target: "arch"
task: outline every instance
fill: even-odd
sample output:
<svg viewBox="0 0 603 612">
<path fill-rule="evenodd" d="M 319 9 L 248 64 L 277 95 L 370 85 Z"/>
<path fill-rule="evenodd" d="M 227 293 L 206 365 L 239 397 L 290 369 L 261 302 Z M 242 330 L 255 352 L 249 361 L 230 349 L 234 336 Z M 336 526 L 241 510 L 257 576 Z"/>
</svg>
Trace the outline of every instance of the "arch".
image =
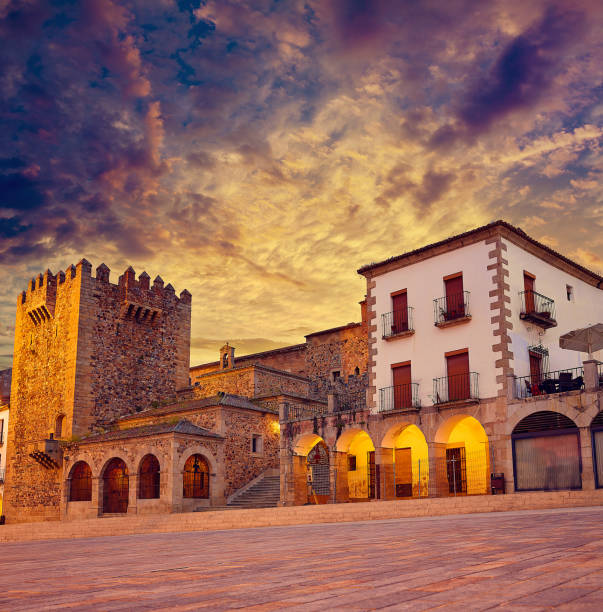
<svg viewBox="0 0 603 612">
<path fill-rule="evenodd" d="M 75 463 L 70 472 L 69 479 L 69 501 L 92 501 L 92 472 L 90 466 L 84 461 L 79 461 Z"/>
<path fill-rule="evenodd" d="M 474 417 L 464 414 L 457 414 L 450 417 L 440 424 L 435 434 L 436 450 L 436 477 L 438 481 L 438 488 L 451 495 L 468 494 L 488 494 L 490 465 L 488 437 L 481 423 Z"/>
<path fill-rule="evenodd" d="M 401 428 L 397 428 L 395 437 L 393 438 L 392 459 L 392 481 L 395 497 L 416 497 L 428 495 L 429 474 L 428 445 L 423 432 L 414 424 L 407 424 Z"/>
<path fill-rule="evenodd" d="M 326 503 L 331 492 L 330 479 L 330 455 L 329 450 L 324 440 L 319 439 L 312 447 L 308 453 L 306 459 L 307 469 L 311 476 L 311 485 L 315 503 Z"/>
<path fill-rule="evenodd" d="M 194 453 L 188 457 L 184 465 L 183 472 L 183 498 L 209 499 L 210 477 L 209 463 L 202 454 Z"/>
<path fill-rule="evenodd" d="M 64 433 L 63 430 L 65 416 L 64 414 L 60 414 L 56 416 L 54 426 L 54 439 L 58 439 L 62 438 Z"/>
<path fill-rule="evenodd" d="M 367 432 L 358 428 L 354 428 L 345 431 L 338 440 L 336 447 L 339 452 L 346 452 L 348 457 L 347 465 L 348 469 L 347 480 L 349 495 L 349 499 L 372 499 L 377 497 L 376 481 L 375 448 L 371 438 Z"/>
<path fill-rule="evenodd" d="M 126 513 L 128 508 L 129 488 L 129 473 L 128 468 L 124 460 L 118 457 L 114 457 L 108 461 L 103 471 L 103 513 Z"/>
<path fill-rule="evenodd" d="M 210 475 L 215 475 L 218 471 L 219 466 L 213 455 L 208 448 L 201 444 L 196 444 L 185 450 L 178 462 L 177 469 L 180 473 L 183 473 L 185 465 L 189 458 L 195 454 L 202 455 L 208 463 L 210 472 Z"/>
<path fill-rule="evenodd" d="M 538 411 L 526 416 L 517 423 L 512 432 L 513 467 L 515 487 L 517 491 L 581 489 L 581 458 L 579 429 L 571 418 L 561 413 L 553 411 Z"/>
<path fill-rule="evenodd" d="M 307 456 L 310 451 L 315 445 L 321 441 L 325 442 L 321 437 L 316 434 L 310 433 L 312 434 L 304 434 L 298 438 L 293 446 L 293 454 L 301 456 Z"/>
<path fill-rule="evenodd" d="M 144 456 L 140 462 L 138 472 L 139 476 L 138 483 L 138 499 L 158 499 L 160 496 L 160 465 L 157 458 L 154 454 L 150 453 Z"/>
</svg>

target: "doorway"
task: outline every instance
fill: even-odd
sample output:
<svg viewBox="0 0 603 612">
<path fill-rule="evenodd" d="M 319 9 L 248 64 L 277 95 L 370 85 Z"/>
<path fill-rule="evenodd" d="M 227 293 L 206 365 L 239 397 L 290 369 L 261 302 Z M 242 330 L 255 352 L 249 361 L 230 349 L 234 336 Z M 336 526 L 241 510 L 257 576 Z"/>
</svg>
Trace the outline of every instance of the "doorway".
<svg viewBox="0 0 603 612">
<path fill-rule="evenodd" d="M 129 485 L 129 479 L 128 470 L 123 460 L 114 457 L 108 464 L 103 477 L 103 513 L 126 513 L 128 507 Z"/>
</svg>

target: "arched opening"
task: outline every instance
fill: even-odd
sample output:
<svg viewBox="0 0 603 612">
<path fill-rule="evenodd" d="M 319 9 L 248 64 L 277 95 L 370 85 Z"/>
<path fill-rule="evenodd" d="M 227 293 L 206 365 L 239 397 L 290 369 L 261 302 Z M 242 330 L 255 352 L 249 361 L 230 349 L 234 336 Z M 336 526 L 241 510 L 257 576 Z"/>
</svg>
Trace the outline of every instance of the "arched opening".
<svg viewBox="0 0 603 612">
<path fill-rule="evenodd" d="M 193 454 L 185 462 L 183 473 L 183 498 L 209 499 L 209 474 L 210 474 L 208 461 L 201 454 Z"/>
<path fill-rule="evenodd" d="M 69 501 L 91 501 L 92 497 L 92 475 L 90 466 L 84 461 L 78 461 L 73 467 L 71 471 L 69 489 Z"/>
<path fill-rule="evenodd" d="M 337 445 L 337 450 L 341 452 L 347 452 L 347 476 L 350 501 L 363 501 L 376 498 L 379 487 L 375 457 L 375 448 L 369 435 L 364 430 L 354 429 L 345 432 L 339 439 Z"/>
<path fill-rule="evenodd" d="M 386 448 L 392 448 L 391 469 L 387 469 L 384 477 L 391 481 L 391 489 L 393 497 L 400 498 L 428 496 L 429 468 L 428 447 L 425 437 L 420 429 L 413 424 L 394 425 L 385 437 L 382 444 Z M 386 481 L 386 491 L 390 488 Z"/>
<path fill-rule="evenodd" d="M 485 494 L 489 492 L 489 475 L 490 467 L 488 438 L 484 429 L 480 422 L 473 417 L 466 415 L 456 415 L 448 419 L 440 425 L 436 434 L 436 455 L 435 459 L 437 486 L 440 493 L 451 495 L 464 495 Z"/>
<path fill-rule="evenodd" d="M 592 447 L 593 451 L 593 460 L 595 479 L 595 486 L 598 488 L 603 488 L 603 410 L 596 415 L 596 416 L 591 423 Z"/>
<path fill-rule="evenodd" d="M 55 421 L 54 430 L 54 439 L 58 439 L 62 438 L 63 434 L 64 416 L 65 415 L 61 414 L 56 417 Z"/>
<path fill-rule="evenodd" d="M 581 463 L 579 430 L 573 421 L 565 415 L 551 411 L 539 411 L 524 418 L 517 424 L 512 433 L 514 481 L 516 491 L 581 489 Z"/>
<path fill-rule="evenodd" d="M 306 462 L 308 478 L 310 482 L 310 492 L 311 498 L 309 501 L 316 504 L 328 502 L 331 488 L 330 485 L 330 457 L 328 448 L 324 440 L 318 439 L 309 451 L 306 458 Z"/>
<path fill-rule="evenodd" d="M 124 461 L 118 458 L 113 458 L 107 465 L 103 477 L 103 513 L 126 513 L 128 507 L 129 485 L 129 476 L 127 467 Z"/>
<path fill-rule="evenodd" d="M 160 467 L 159 462 L 153 454 L 147 454 L 142 460 L 140 464 L 139 475 L 139 486 L 138 497 L 141 499 L 156 499 L 160 497 Z"/>
</svg>

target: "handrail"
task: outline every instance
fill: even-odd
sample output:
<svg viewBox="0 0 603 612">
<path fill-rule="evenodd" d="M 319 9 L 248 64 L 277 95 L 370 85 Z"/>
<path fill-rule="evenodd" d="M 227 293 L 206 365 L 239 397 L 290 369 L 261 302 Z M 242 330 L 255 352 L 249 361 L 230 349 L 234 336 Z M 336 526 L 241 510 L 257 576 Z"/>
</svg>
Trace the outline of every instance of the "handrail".
<svg viewBox="0 0 603 612">
<path fill-rule="evenodd" d="M 379 389 L 379 412 L 386 412 L 394 410 L 413 409 L 420 409 L 419 388 L 419 383 L 409 383 L 404 385 L 397 385 Z"/>
<path fill-rule="evenodd" d="M 527 290 L 519 292 L 521 300 L 521 314 L 525 316 L 530 315 L 535 315 L 541 318 L 555 320 L 555 303 L 553 299 L 538 293 L 532 290 Z"/>
<path fill-rule="evenodd" d="M 440 404 L 471 399 L 479 399 L 478 373 L 474 372 L 469 372 L 443 377 L 433 379 L 434 385 L 434 404 Z"/>
<path fill-rule="evenodd" d="M 413 320 L 413 307 L 407 307 L 407 308 L 381 314 L 382 330 L 382 337 L 385 338 L 396 336 L 402 333 L 414 331 Z"/>
<path fill-rule="evenodd" d="M 524 399 L 532 397 L 582 389 L 584 385 L 584 371 L 582 367 L 578 367 L 546 372 L 519 377 L 515 377 L 515 397 L 519 399 Z M 564 374 L 567 376 L 560 376 Z"/>
<path fill-rule="evenodd" d="M 461 293 L 453 294 L 434 299 L 434 317 L 436 326 L 444 324 L 450 321 L 466 318 L 470 317 L 470 291 L 464 291 Z"/>
</svg>

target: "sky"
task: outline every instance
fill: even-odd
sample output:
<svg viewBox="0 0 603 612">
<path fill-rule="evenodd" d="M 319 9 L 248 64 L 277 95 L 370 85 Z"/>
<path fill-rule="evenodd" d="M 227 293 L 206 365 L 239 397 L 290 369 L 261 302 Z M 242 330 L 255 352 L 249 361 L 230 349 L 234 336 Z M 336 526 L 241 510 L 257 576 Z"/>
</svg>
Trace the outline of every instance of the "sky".
<svg viewBox="0 0 603 612">
<path fill-rule="evenodd" d="M 501 0 L 392 1 L 384 0 L 93 0 L 69 1 L 0 0 L 0 331 L 0 367 L 11 367 L 16 298 L 30 278 L 49 268 L 54 274 L 85 257 L 95 268 L 104 261 L 114 283 L 128 266 L 193 293 L 191 364 L 214 360 L 227 339 L 242 354 L 302 342 L 304 334 L 358 320 L 366 285 L 357 268 L 502 218 L 594 271 L 603 272 L 603 154 L 603 3 L 597 1 L 554 2 Z"/>
</svg>

